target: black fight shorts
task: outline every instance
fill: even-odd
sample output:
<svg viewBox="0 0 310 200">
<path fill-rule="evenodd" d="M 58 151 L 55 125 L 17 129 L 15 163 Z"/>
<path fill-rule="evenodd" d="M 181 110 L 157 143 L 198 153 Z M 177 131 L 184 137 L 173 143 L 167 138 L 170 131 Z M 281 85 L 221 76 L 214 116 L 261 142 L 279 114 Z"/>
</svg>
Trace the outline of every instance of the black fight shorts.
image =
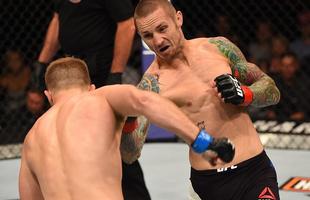
<svg viewBox="0 0 310 200">
<path fill-rule="evenodd" d="M 124 200 L 151 200 L 150 194 L 149 193 L 145 184 L 143 172 L 139 163 L 138 160 L 133 163 L 129 165 L 123 162 L 122 163 L 123 174 L 122 183 L 122 189 L 124 197 Z"/>
<path fill-rule="evenodd" d="M 202 200 L 279 200 L 279 193 L 276 172 L 272 163 L 264 151 L 256 156 L 240 163 L 229 167 L 212 170 L 196 170 L 191 167 L 191 177 L 190 179 L 194 190 Z"/>
</svg>

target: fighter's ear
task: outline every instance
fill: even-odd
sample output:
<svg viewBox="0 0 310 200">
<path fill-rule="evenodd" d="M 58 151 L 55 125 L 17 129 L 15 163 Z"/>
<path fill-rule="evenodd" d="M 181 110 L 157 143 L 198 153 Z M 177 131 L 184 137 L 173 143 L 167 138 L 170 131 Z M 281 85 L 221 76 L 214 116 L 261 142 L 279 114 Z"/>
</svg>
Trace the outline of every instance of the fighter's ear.
<svg viewBox="0 0 310 200">
<path fill-rule="evenodd" d="M 177 11 L 176 14 L 176 22 L 178 27 L 181 27 L 183 23 L 183 16 L 181 11 Z"/>
<path fill-rule="evenodd" d="M 44 90 L 44 93 L 48 100 L 51 105 L 53 105 L 53 102 L 52 95 L 51 91 L 47 90 Z"/>
<path fill-rule="evenodd" d="M 89 87 L 89 91 L 92 91 L 96 89 L 96 86 L 93 84 L 92 83 Z"/>
</svg>

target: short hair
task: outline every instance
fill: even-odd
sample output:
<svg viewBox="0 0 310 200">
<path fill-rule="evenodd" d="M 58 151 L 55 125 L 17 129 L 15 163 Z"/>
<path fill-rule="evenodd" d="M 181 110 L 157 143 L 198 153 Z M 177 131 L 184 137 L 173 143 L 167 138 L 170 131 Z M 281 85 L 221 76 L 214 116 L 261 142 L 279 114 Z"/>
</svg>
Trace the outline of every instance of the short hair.
<svg viewBox="0 0 310 200">
<path fill-rule="evenodd" d="M 76 58 L 71 57 L 67 57 L 65 58 L 61 58 L 56 60 L 49 64 L 45 73 L 45 81 L 47 89 L 55 92 L 61 90 L 69 89 L 71 88 L 78 87 L 83 89 L 90 85 L 91 83 L 89 74 L 88 69 L 86 64 L 83 60 Z"/>
<path fill-rule="evenodd" d="M 28 89 L 27 90 L 27 94 L 32 93 L 34 93 L 43 97 L 44 98 L 45 97 L 43 92 L 37 88 L 33 87 L 32 87 Z"/>
<path fill-rule="evenodd" d="M 167 12 L 168 16 L 169 14 L 172 18 L 176 12 L 176 10 L 172 4 L 167 0 L 140 0 L 135 9 L 134 15 L 134 19 L 140 18 L 141 17 L 145 17 L 159 8 L 163 8 Z"/>
<path fill-rule="evenodd" d="M 288 58 L 286 57 L 292 58 L 296 61 L 299 62 L 297 55 L 293 52 L 289 51 L 289 52 L 284 53 L 281 58 L 283 59 L 284 58 Z"/>
</svg>

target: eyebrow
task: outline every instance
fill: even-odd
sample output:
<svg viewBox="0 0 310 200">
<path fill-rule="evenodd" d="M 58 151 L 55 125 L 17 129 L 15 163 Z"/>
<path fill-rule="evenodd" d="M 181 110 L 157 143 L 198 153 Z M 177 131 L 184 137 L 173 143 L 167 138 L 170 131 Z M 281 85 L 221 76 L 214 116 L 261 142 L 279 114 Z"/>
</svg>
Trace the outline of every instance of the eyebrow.
<svg viewBox="0 0 310 200">
<path fill-rule="evenodd" d="M 165 26 L 167 25 L 163 22 L 162 22 L 157 26 L 155 27 L 155 31 L 156 30 L 163 26 Z M 144 32 L 140 32 L 143 34 L 151 33 L 148 31 L 142 31 Z"/>
<path fill-rule="evenodd" d="M 151 33 L 149 31 L 143 31 L 142 34 L 144 34 Z"/>
</svg>

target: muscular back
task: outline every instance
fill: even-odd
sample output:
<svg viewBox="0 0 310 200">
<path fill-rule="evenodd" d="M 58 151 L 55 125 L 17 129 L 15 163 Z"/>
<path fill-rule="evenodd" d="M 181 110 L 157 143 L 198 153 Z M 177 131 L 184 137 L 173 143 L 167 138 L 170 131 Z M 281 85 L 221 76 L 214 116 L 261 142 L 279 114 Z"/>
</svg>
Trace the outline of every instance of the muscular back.
<svg viewBox="0 0 310 200">
<path fill-rule="evenodd" d="M 232 140 L 236 147 L 236 155 L 234 160 L 227 165 L 235 164 L 254 156 L 262 151 L 262 146 L 258 136 L 244 107 L 227 104 L 222 103 L 215 90 L 211 86 L 212 81 L 219 75 L 227 73 L 232 73 L 231 67 L 227 58 L 221 54 L 216 46 L 208 42 L 208 39 L 197 39 L 186 41 L 184 47 L 184 60 L 176 60 L 169 65 L 158 64 L 156 61 L 152 64 L 147 73 L 153 74 L 158 79 L 157 83 L 160 89 L 159 94 L 171 100 L 198 125 L 202 128 L 204 127 L 210 134 L 216 137 L 227 137 Z M 190 151 L 190 157 L 191 165 L 196 169 L 205 169 L 216 168 L 220 166 L 213 167 L 199 155 Z"/>
<path fill-rule="evenodd" d="M 42 193 L 45 199 L 59 200 L 74 199 L 122 199 L 121 188 L 121 160 L 119 150 L 120 126 L 111 108 L 106 101 L 102 100 L 99 103 L 93 91 L 89 93 L 76 96 L 63 103 L 56 104 L 37 121 L 25 140 L 23 156 L 26 156 L 27 166 L 33 175 L 35 181 L 40 183 Z"/>
</svg>

